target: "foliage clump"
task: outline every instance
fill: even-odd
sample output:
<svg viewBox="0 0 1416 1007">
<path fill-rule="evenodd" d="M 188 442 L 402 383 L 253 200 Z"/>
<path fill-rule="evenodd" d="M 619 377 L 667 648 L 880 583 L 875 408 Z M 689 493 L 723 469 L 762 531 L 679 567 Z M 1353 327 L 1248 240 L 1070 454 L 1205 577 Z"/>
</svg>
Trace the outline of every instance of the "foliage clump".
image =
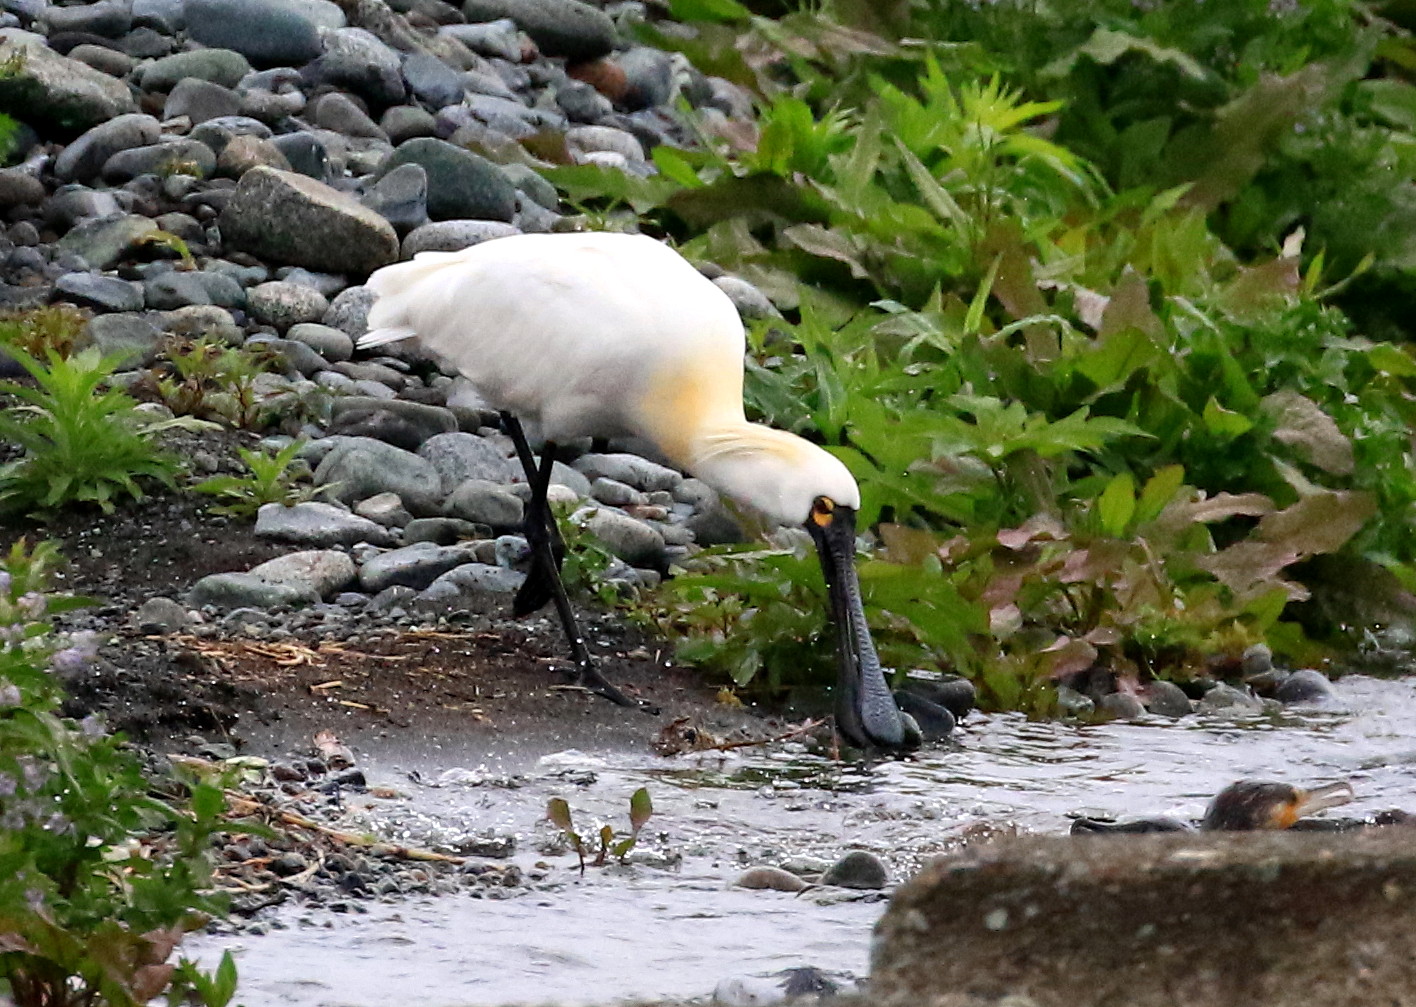
<svg viewBox="0 0 1416 1007">
<path fill-rule="evenodd" d="M 45 593 L 46 577 L 57 555 L 47 544 L 28 551 L 21 543 L 0 564 L 0 992 L 19 1007 L 64 1007 L 100 1003 L 118 1007 L 137 1007 L 166 992 L 174 1004 L 191 994 L 197 1003 L 222 1007 L 235 992 L 235 969 L 228 955 L 214 975 L 203 974 L 191 962 L 170 960 L 183 937 L 224 907 L 210 891 L 210 845 L 226 803 L 219 786 L 189 780 L 173 794 L 156 797 L 134 754 L 92 717 L 78 723 L 60 717 L 61 676 L 77 674 L 93 659 L 97 641 L 87 637 L 66 639 L 54 631 L 49 617 L 81 602 Z"/>
<path fill-rule="evenodd" d="M 1347 0 L 1308 3 L 1136 4 L 1126 0 L 873 5 L 837 0 L 764 18 L 733 0 L 674 0 L 670 12 L 696 22 L 692 33 L 640 29 L 647 38 L 748 89 L 760 106 L 756 136 L 700 116 L 698 149 L 656 148 L 657 175 L 637 179 L 585 165 L 550 172 L 569 198 L 599 213 L 624 205 L 677 239 L 685 254 L 723 265 L 767 291 L 786 315 L 752 331 L 747 400 L 756 416 L 823 440 L 856 474 L 875 547 L 860 567 L 869 618 L 888 663 L 965 671 L 995 705 L 1046 710 L 1054 681 L 1097 668 L 1124 679 L 1190 675 L 1260 639 L 1302 660 L 1367 628 L 1316 614 L 1335 570 L 1394 602 L 1416 583 L 1416 473 L 1409 433 L 1416 416 L 1416 357 L 1391 335 L 1405 336 L 1416 233 L 1416 45 L 1408 31 Z M 686 633 L 682 656 L 726 668 L 736 680 L 784 688 L 830 664 L 818 569 L 802 547 L 711 550 L 664 587 L 660 624 Z"/>
<path fill-rule="evenodd" d="M 181 462 L 158 446 L 155 435 L 174 426 L 191 426 L 187 420 L 154 417 L 126 392 L 108 383 L 119 361 L 90 348 L 66 358 L 51 347 L 40 360 L 15 346 L 5 351 L 27 371 L 34 385 L 13 381 L 0 382 L 0 393 L 19 399 L 21 404 L 0 415 L 0 437 L 21 448 L 21 455 L 0 465 L 0 512 L 45 515 L 74 504 L 94 504 L 107 514 L 123 497 L 143 498 L 145 481 L 173 487 Z"/>
<path fill-rule="evenodd" d="M 217 476 L 193 486 L 194 491 L 214 496 L 220 502 L 212 508 L 214 513 L 238 517 L 253 517 L 266 503 L 278 503 L 288 506 L 310 500 L 316 491 L 308 482 L 309 466 L 297 457 L 305 442 L 300 441 L 294 441 L 272 454 L 258 450 L 238 449 L 237 453 L 248 470 L 244 476 Z"/>
</svg>

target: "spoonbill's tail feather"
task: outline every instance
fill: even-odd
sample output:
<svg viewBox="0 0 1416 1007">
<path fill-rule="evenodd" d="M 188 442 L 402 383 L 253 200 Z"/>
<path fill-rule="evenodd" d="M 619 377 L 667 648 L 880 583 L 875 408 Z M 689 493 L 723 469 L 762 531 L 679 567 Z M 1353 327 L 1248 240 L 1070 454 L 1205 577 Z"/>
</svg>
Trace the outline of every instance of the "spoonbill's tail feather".
<svg viewBox="0 0 1416 1007">
<path fill-rule="evenodd" d="M 412 261 L 384 267 L 370 276 L 367 286 L 378 296 L 368 316 L 369 331 L 357 339 L 356 345 L 360 348 L 369 348 L 413 337 L 418 333 L 411 323 L 409 312 L 417 304 L 413 291 L 424 280 L 451 265 L 461 262 L 466 257 L 456 252 L 427 252 L 418 254 Z"/>
</svg>

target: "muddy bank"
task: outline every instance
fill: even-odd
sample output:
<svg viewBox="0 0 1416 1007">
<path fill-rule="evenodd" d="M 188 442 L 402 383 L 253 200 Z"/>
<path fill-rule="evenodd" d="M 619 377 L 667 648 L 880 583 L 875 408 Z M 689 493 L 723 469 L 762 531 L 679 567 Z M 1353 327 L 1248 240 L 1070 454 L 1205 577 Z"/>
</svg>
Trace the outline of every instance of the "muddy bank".
<svg viewBox="0 0 1416 1007">
<path fill-rule="evenodd" d="M 55 587 L 94 599 L 94 604 L 62 618 L 63 629 L 96 632 L 102 640 L 97 665 L 71 677 L 66 712 L 77 717 L 100 712 L 111 727 L 154 749 L 200 754 L 192 735 L 251 754 L 274 755 L 305 745 L 319 729 L 333 729 L 358 749 L 375 743 L 386 752 L 427 750 L 458 761 L 511 760 L 528 740 L 563 747 L 644 749 L 661 727 L 684 715 L 721 737 L 765 736 L 786 730 L 788 720 L 717 702 L 717 689 L 702 676 L 674 665 L 670 647 L 577 600 L 587 634 L 609 678 L 661 710 L 659 717 L 628 713 L 574 686 L 562 631 L 547 615 L 511 620 L 505 596 L 488 595 L 462 613 L 433 618 L 358 608 L 322 612 L 276 611 L 236 627 L 219 620 L 197 621 L 169 633 L 144 625 L 138 611 L 153 597 L 180 598 L 202 576 L 245 569 L 288 550 L 255 536 L 251 523 L 212 514 L 205 500 L 165 493 L 126 507 L 113 515 L 65 514 L 43 525 L 20 525 L 0 530 L 0 547 L 21 538 L 55 540 L 67 561 Z M 203 437 L 202 447 L 229 450 L 230 437 Z"/>
</svg>

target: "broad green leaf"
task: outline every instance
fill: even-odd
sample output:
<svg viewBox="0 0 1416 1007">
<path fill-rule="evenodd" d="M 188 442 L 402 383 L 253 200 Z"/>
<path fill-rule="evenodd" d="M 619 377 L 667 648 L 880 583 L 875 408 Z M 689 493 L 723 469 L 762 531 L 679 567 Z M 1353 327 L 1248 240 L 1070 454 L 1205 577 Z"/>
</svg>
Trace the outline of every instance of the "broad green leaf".
<svg viewBox="0 0 1416 1007">
<path fill-rule="evenodd" d="M 1118 539 L 1124 535 L 1136 511 L 1137 504 L 1134 479 L 1129 473 L 1120 473 L 1110 481 L 1098 499 L 1098 512 L 1102 528 L 1105 534 Z"/>
<path fill-rule="evenodd" d="M 562 798 L 551 798 L 548 802 L 546 816 L 556 827 L 568 833 L 573 830 L 573 823 L 570 809 L 567 801 Z"/>
<path fill-rule="evenodd" d="M 1211 397 L 1204 408 L 1202 418 L 1206 429 L 1215 436 L 1226 440 L 1238 437 L 1252 429 L 1254 423 L 1249 418 L 1240 413 L 1229 410 L 1221 406 L 1215 398 Z"/>
<path fill-rule="evenodd" d="M 687 188 L 697 188 L 704 184 L 686 158 L 677 150 L 664 143 L 653 149 L 652 160 L 664 176 Z"/>
<path fill-rule="evenodd" d="M 630 818 L 632 830 L 637 833 L 649 819 L 653 813 L 652 801 L 647 788 L 641 787 L 632 794 L 630 800 Z"/>
<path fill-rule="evenodd" d="M 1157 471 L 1146 483 L 1141 492 L 1136 510 L 1135 519 L 1138 524 L 1143 524 L 1156 518 L 1176 495 L 1183 483 L 1185 473 L 1182 465 L 1167 465 Z"/>
</svg>

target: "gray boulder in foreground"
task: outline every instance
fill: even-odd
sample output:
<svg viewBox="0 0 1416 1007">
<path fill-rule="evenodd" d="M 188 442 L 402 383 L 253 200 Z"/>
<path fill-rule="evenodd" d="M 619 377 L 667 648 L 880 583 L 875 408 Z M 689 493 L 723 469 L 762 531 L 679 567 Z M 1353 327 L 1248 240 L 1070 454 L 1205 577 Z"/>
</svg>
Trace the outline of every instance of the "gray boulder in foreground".
<svg viewBox="0 0 1416 1007">
<path fill-rule="evenodd" d="M 246 608 L 271 608 L 279 606 L 296 607 L 320 602 L 319 593 L 313 587 L 268 581 L 251 573 L 221 573 L 203 577 L 194 584 L 187 596 L 187 602 L 194 607 L 211 606 L 223 609 Z"/>
<path fill-rule="evenodd" d="M 356 199 L 314 179 L 295 173 L 259 166 L 246 171 L 220 217 L 221 234 L 230 245 L 279 262 L 327 272 L 364 275 L 399 258 L 399 240 L 392 226 L 379 214 L 360 204 Z"/>
<path fill-rule="evenodd" d="M 1041 1007 L 1120 1004 L 1136 1007 L 1286 1007 L 1297 1004 L 1351 1007 L 1416 1005 L 1416 850 L 1407 827 L 1393 826 L 1356 833 L 1328 834 L 1295 832 L 1077 837 L 1031 836 L 972 847 L 957 856 L 937 859 L 897 892 L 874 932 L 870 1003 L 959 1005 L 997 1002 L 1006 996 Z"/>
<path fill-rule="evenodd" d="M 352 545 L 362 542 L 378 545 L 391 545 L 395 538 L 387 529 L 371 520 L 354 514 L 336 505 L 317 501 L 309 501 L 290 506 L 274 503 L 263 505 L 258 512 L 255 533 L 259 538 L 317 547 Z"/>
<path fill-rule="evenodd" d="M 357 501 L 386 492 L 397 493 L 412 514 L 427 516 L 437 513 L 442 500 L 441 479 L 431 463 L 417 455 L 381 441 L 365 437 L 343 437 L 320 463 L 313 474 L 316 486 L 328 486 L 330 494 L 345 502 Z"/>
</svg>

